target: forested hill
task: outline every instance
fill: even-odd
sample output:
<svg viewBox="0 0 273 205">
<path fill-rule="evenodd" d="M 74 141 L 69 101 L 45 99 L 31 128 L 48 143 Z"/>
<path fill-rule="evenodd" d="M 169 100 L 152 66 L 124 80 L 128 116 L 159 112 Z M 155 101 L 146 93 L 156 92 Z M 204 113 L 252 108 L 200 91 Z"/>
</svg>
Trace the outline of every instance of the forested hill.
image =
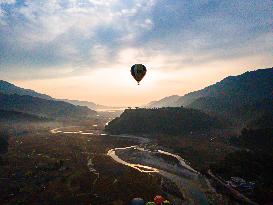
<svg viewBox="0 0 273 205">
<path fill-rule="evenodd" d="M 202 98 L 209 98 L 222 99 L 226 97 L 233 98 L 239 98 L 247 100 L 253 102 L 259 101 L 263 99 L 269 99 L 273 97 L 273 68 L 266 68 L 264 69 L 260 69 L 253 71 L 249 71 L 237 76 L 229 76 L 218 82 L 202 89 L 186 94 L 180 97 L 178 96 L 172 96 L 166 97 L 160 100 L 151 102 L 146 106 L 153 107 L 171 107 L 188 106 L 196 100 Z"/>
<path fill-rule="evenodd" d="M 43 99 L 55 101 L 61 101 L 69 103 L 73 105 L 80 106 L 85 106 L 93 110 L 102 109 L 115 109 L 115 107 L 109 106 L 100 105 L 92 102 L 86 101 L 75 100 L 63 99 L 56 99 L 48 95 L 36 92 L 36 91 L 29 89 L 22 88 L 15 85 L 6 81 L 2 80 L 0 80 L 0 93 L 7 95 L 14 95 L 14 94 L 22 96 L 29 96 Z"/>
<path fill-rule="evenodd" d="M 174 102 L 172 101 L 176 99 L 171 96 L 169 97 L 167 102 L 163 106 L 177 107 L 182 106 L 189 108 L 201 110 L 207 113 L 212 113 L 220 116 L 238 121 L 245 125 L 249 124 L 254 126 L 256 122 L 262 122 L 266 119 L 272 119 L 273 113 L 273 72 L 273 68 L 268 68 L 266 69 L 261 69 L 254 71 L 247 72 L 237 76 L 230 76 L 217 83 L 200 90 L 186 94 Z M 162 107 L 162 101 L 165 102 L 165 97 L 164 99 L 154 102 L 149 106 L 158 107 Z M 267 127 L 272 127 L 272 120 L 271 123 L 267 123 Z"/>
<path fill-rule="evenodd" d="M 176 135 L 178 134 L 199 131 L 208 130 L 214 128 L 220 128 L 224 127 L 225 123 L 221 120 L 215 117 L 209 115 L 197 110 L 192 109 L 188 109 L 181 107 L 175 108 L 168 108 L 146 109 L 128 109 L 124 111 L 120 117 L 115 119 L 108 124 L 105 129 L 109 132 L 115 134 L 121 134 L 125 133 L 130 134 L 147 134 L 160 133 Z"/>
<path fill-rule="evenodd" d="M 246 72 L 240 75 L 236 76 L 229 76 L 217 83 L 209 86 L 201 90 L 189 93 L 183 96 L 177 101 L 177 105 L 181 105 L 185 106 L 197 100 L 195 99 L 208 97 L 213 98 L 223 98 L 227 97 L 232 98 L 240 98 L 245 100 L 254 101 L 259 101 L 263 99 L 273 98 L 273 68 L 268 68 L 266 69 L 261 69 L 254 71 Z"/>
</svg>

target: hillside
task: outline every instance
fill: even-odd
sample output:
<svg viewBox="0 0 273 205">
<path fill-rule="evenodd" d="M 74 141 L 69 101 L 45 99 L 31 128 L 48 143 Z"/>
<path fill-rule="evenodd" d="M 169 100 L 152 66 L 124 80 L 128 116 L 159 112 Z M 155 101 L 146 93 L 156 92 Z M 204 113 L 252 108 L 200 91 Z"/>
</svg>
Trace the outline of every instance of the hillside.
<svg viewBox="0 0 273 205">
<path fill-rule="evenodd" d="M 219 128 L 224 126 L 224 124 L 221 120 L 216 118 L 197 110 L 190 109 L 186 109 L 181 107 L 182 108 L 169 108 L 147 109 L 128 109 L 124 111 L 120 117 L 115 119 L 108 124 L 105 129 L 111 133 L 118 134 L 126 133 L 137 134 L 154 134 L 158 133 L 165 134 L 171 134 L 175 135 L 183 133 L 188 133 L 198 131 L 208 130 L 212 128 Z"/>
<path fill-rule="evenodd" d="M 258 101 L 250 100 L 247 98 L 243 99 L 245 98 L 230 96 L 225 97 L 209 97 L 199 98 L 187 106 L 194 109 L 198 109 L 202 110 L 206 112 L 215 113 L 222 115 L 226 117 L 239 119 L 246 122 L 255 121 L 266 116 L 273 115 L 273 101 L 269 99 L 262 99 Z"/>
<path fill-rule="evenodd" d="M 33 115 L 20 112 L 15 111 L 1 110 L 0 108 L 0 122 L 32 122 L 43 121 L 48 120 L 48 119 L 36 116 L 37 115 Z"/>
<path fill-rule="evenodd" d="M 260 121 L 273 115 L 272 107 L 273 105 L 272 98 L 273 100 L 273 68 L 269 68 L 265 69 L 260 69 L 255 71 L 247 72 L 241 75 L 235 76 L 230 76 L 217 83 L 200 90 L 186 94 L 175 101 L 173 100 L 172 96 L 163 99 L 149 104 L 155 107 L 175 107 L 184 106 L 189 108 L 198 109 L 206 112 L 220 115 L 227 118 L 234 118 L 244 122 L 247 124 L 252 121 Z M 172 99 L 171 101 L 165 100 L 167 99 Z"/>
<path fill-rule="evenodd" d="M 87 101 L 74 100 L 66 99 L 61 99 L 61 101 L 67 102 L 72 104 L 74 105 L 85 106 L 93 110 L 104 109 L 118 109 L 119 107 L 108 106 L 97 104 L 93 102 Z"/>
<path fill-rule="evenodd" d="M 208 97 L 214 98 L 237 97 L 241 98 L 245 100 L 258 101 L 265 98 L 273 98 L 273 68 L 267 68 L 265 69 L 259 69 L 254 71 L 250 71 L 237 76 L 230 76 L 218 82 L 203 89 L 197 91 L 191 92 L 180 97 L 176 100 L 176 96 L 170 96 L 157 101 L 153 101 L 147 105 L 152 105 L 155 107 L 161 107 L 161 103 L 164 102 L 164 106 L 176 107 L 183 106 L 187 106 L 194 102 L 196 99 Z M 172 99 L 169 102 L 168 99 Z"/>
<path fill-rule="evenodd" d="M 181 105 L 185 106 L 190 104 L 195 100 L 202 97 L 212 97 L 216 98 L 231 97 L 240 98 L 246 100 L 257 101 L 266 98 L 273 98 L 273 68 L 268 68 L 266 69 L 260 69 L 255 71 L 247 72 L 243 74 L 236 76 L 230 76 L 217 83 L 207 87 L 198 91 L 192 92 L 185 95 L 180 98 L 176 103 L 177 105 Z"/>
<path fill-rule="evenodd" d="M 34 97 L 42 98 L 43 99 L 50 100 L 63 101 L 74 105 L 85 106 L 93 110 L 102 109 L 114 109 L 118 107 L 106 106 L 102 105 L 94 103 L 95 102 L 85 101 L 76 100 L 64 99 L 56 99 L 51 97 L 51 96 L 44 94 L 42 94 L 30 89 L 25 89 L 17 86 L 8 82 L 1 80 L 0 81 L 0 93 L 10 95 L 16 94 L 21 96 L 26 95 Z"/>
<path fill-rule="evenodd" d="M 0 94 L 0 109 L 5 110 L 15 111 L 39 116 L 40 117 L 53 118 L 57 119 L 62 118 L 82 118 L 94 115 L 96 112 L 86 107 L 78 106 L 73 105 L 65 102 L 59 101 L 47 100 L 35 97 L 27 96 L 26 95 L 22 96 L 16 94 L 10 95 Z"/>
<path fill-rule="evenodd" d="M 21 88 L 10 83 L 2 80 L 0 80 L 0 93 L 10 95 L 16 94 L 19 95 L 27 95 L 29 96 L 36 97 L 49 100 L 53 100 L 53 98 L 48 95 L 42 94 L 32 90 L 28 89 Z"/>
<path fill-rule="evenodd" d="M 178 99 L 180 99 L 181 96 L 175 95 L 171 95 L 173 96 L 169 96 L 164 98 L 157 101 L 153 101 L 146 105 L 145 107 L 151 108 L 156 107 L 174 107 L 174 106 Z"/>
</svg>

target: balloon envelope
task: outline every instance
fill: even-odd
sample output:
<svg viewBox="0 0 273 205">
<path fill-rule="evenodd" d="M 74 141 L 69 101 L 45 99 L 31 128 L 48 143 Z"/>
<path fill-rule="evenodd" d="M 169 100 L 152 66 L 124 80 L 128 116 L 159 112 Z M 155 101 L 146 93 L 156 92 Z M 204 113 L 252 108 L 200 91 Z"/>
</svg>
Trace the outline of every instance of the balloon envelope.
<svg viewBox="0 0 273 205">
<path fill-rule="evenodd" d="M 153 202 L 147 202 L 146 205 L 157 205 Z"/>
<path fill-rule="evenodd" d="M 156 204 L 157 205 L 162 205 L 162 204 L 164 201 L 165 200 L 162 196 L 158 195 L 154 197 L 154 201 Z"/>
<path fill-rule="evenodd" d="M 140 64 L 136 64 L 132 66 L 131 69 L 131 74 L 138 83 L 142 80 L 145 75 L 147 71 L 146 67 L 144 65 Z"/>
<path fill-rule="evenodd" d="M 145 203 L 143 199 L 141 198 L 135 198 L 131 201 L 131 205 L 145 205 Z"/>
</svg>

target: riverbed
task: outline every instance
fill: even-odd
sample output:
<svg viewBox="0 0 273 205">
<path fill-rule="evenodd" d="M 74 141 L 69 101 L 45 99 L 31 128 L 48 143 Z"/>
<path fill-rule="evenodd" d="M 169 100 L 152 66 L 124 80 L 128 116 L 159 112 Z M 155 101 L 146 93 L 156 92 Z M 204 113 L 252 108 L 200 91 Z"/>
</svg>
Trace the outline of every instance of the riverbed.
<svg viewBox="0 0 273 205">
<path fill-rule="evenodd" d="M 174 204 L 201 204 L 203 205 L 210 204 L 212 199 L 216 194 L 214 190 L 207 179 L 193 168 L 180 156 L 169 151 L 164 150 L 164 148 L 157 145 L 151 140 L 142 136 L 122 135 L 109 135 L 109 137 L 122 138 L 127 138 L 136 141 L 136 144 L 131 146 L 114 148 L 109 150 L 105 153 L 116 162 L 124 166 L 126 166 L 141 172 L 148 174 L 158 174 L 173 184 L 170 187 L 169 183 L 160 184 L 165 188 L 166 195 L 170 197 Z M 82 131 L 79 127 L 73 126 L 71 127 L 56 128 L 51 130 L 51 133 L 56 134 L 60 133 L 67 134 L 92 135 L 107 135 L 101 131 L 96 130 Z M 89 159 L 87 165 L 89 169 L 94 166 Z M 99 177 L 99 173 L 95 170 L 92 170 L 93 174 L 95 172 Z M 174 192 L 180 194 L 173 194 Z"/>
</svg>

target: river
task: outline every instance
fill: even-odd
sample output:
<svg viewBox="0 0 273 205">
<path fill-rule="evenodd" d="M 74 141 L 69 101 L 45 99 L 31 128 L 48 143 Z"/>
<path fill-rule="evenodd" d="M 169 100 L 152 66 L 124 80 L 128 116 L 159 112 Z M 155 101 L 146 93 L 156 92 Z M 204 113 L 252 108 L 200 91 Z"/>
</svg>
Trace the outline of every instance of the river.
<svg viewBox="0 0 273 205">
<path fill-rule="evenodd" d="M 153 142 L 148 139 L 141 137 L 131 136 L 133 139 L 139 139 L 139 145 L 134 145 L 126 147 L 110 149 L 107 153 L 113 160 L 121 164 L 135 169 L 140 172 L 149 173 L 156 173 L 167 179 L 171 181 L 175 184 L 177 189 L 181 194 L 185 198 L 182 200 L 174 196 L 171 198 L 175 201 L 174 204 L 201 204 L 203 205 L 210 204 L 207 195 L 214 195 L 215 193 L 209 182 L 205 177 L 195 170 L 185 162 L 185 160 L 178 155 L 159 149 L 155 149 Z M 166 156 L 174 158 L 178 162 L 174 164 L 163 159 L 165 155 Z M 127 135 L 126 135 L 115 135 L 115 137 L 131 137 Z M 153 144 L 153 148 L 149 150 L 149 144 Z"/>
<path fill-rule="evenodd" d="M 168 186 L 166 193 L 172 200 L 175 205 L 194 204 L 206 205 L 211 204 L 208 198 L 211 200 L 216 194 L 209 182 L 205 177 L 185 162 L 185 161 L 181 156 L 162 149 L 165 149 L 157 145 L 150 139 L 143 137 L 127 135 L 112 135 L 109 137 L 126 138 L 133 139 L 138 142 L 134 145 L 126 147 L 116 148 L 108 150 L 106 154 L 119 164 L 130 167 L 140 172 L 151 174 L 158 174 L 172 182 L 175 186 L 176 192 L 180 192 L 182 197 L 175 196 L 168 192 Z M 62 133 L 67 134 L 94 135 L 94 132 L 83 132 L 80 130 L 75 130 L 76 127 L 73 127 L 73 131 L 69 131 L 67 127 L 66 127 L 64 132 L 61 128 L 52 129 L 50 132 L 54 134 Z M 98 174 L 97 170 L 93 169 L 93 164 L 90 158 L 87 165 L 92 173 Z M 103 132 L 101 135 L 105 135 Z"/>
</svg>

